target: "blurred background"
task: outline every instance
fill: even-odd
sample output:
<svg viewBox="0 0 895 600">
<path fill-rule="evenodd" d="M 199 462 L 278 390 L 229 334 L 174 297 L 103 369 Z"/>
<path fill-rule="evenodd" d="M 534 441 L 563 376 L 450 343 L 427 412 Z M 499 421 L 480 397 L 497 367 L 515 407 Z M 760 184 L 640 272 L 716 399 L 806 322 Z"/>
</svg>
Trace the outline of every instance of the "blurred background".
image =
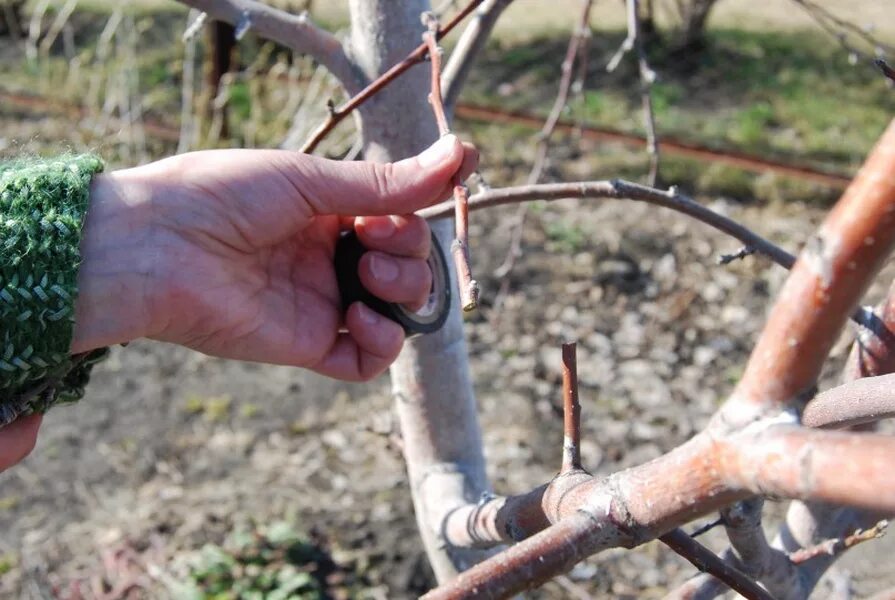
<svg viewBox="0 0 895 600">
<path fill-rule="evenodd" d="M 96 370 L 85 400 L 47 415 L 36 451 L 24 463 L 0 476 L 0 598 L 232 598 L 275 592 L 270 598 L 413 598 L 435 585 L 415 527 L 386 376 L 365 386 L 336 383 L 295 369 L 223 361 L 159 343 L 141 341 L 118 349 Z M 472 215 L 473 268 L 483 287 L 483 308 L 467 318 L 467 335 L 492 481 L 498 493 L 522 492 L 549 479 L 559 467 L 562 435 L 559 343 L 578 339 L 585 467 L 606 474 L 656 457 L 696 433 L 737 380 L 784 272 L 758 256 L 719 267 L 717 256 L 738 250 L 735 241 L 656 207 L 606 201 L 532 203 L 520 240 L 522 254 L 509 275 L 497 276 L 513 239 L 514 206 Z M 893 58 L 895 4 L 890 0 L 747 1 L 654 0 L 644 3 L 646 52 L 657 79 L 651 90 L 661 154 L 659 182 L 685 191 L 791 250 L 799 249 L 895 113 L 895 90 L 871 63 L 878 56 Z M 248 34 L 235 42 L 232 28 L 196 21 L 198 15 L 170 0 L 0 0 L 0 157 L 89 151 L 102 155 L 110 169 L 142 164 L 171 154 L 209 147 L 298 147 L 326 114 L 326 100 L 344 97 L 333 79 L 313 61 Z M 483 176 L 493 187 L 524 183 L 535 160 L 538 128 L 555 101 L 564 53 L 580 12 L 580 0 L 515 0 L 477 64 L 456 111 L 458 135 L 480 146 Z M 621 177 L 643 182 L 648 170 L 637 63 L 630 55 L 610 74 L 605 67 L 626 36 L 623 1 L 597 0 L 585 49 L 579 55 L 562 128 L 552 136 L 541 182 Z M 632 551 L 607 551 L 532 594 L 533 598 L 660 598 L 695 569 L 655 542 Z M 895 583 L 882 541 L 863 545 L 839 563 L 817 593 L 824 598 L 847 580 L 859 598 Z M 338 33 L 347 29 L 346 2 L 271 1 L 295 13 L 308 8 L 318 24 Z M 349 118 L 317 151 L 335 158 L 358 158 L 357 134 Z M 826 383 L 834 379 L 851 341 L 847 332 L 833 354 Z M 891 261 L 867 302 L 872 302 L 895 274 Z M 723 533 L 705 538 L 716 551 L 724 547 Z M 461 3 L 435 2 L 435 8 L 451 14 Z"/>
</svg>

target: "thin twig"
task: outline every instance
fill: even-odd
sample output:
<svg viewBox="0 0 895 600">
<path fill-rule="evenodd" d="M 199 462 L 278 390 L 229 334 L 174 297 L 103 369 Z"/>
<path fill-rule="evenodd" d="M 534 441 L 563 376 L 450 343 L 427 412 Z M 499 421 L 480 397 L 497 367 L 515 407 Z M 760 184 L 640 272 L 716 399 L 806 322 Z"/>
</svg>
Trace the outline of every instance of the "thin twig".
<svg viewBox="0 0 895 600">
<path fill-rule="evenodd" d="M 720 525 L 724 525 L 724 519 L 720 517 L 712 521 L 710 521 L 699 527 L 689 534 L 692 538 L 698 537 L 704 534 Z"/>
<path fill-rule="evenodd" d="M 741 260 L 752 255 L 757 251 L 755 249 L 749 246 L 744 246 L 734 253 L 724 254 L 721 255 L 718 260 L 719 264 L 726 265 L 731 263 L 737 260 Z"/>
<path fill-rule="evenodd" d="M 876 65 L 889 80 L 895 83 L 895 71 L 883 58 L 878 58 L 874 60 Z"/>
<path fill-rule="evenodd" d="M 455 220 L 456 236 L 451 247 L 457 273 L 462 310 L 466 312 L 474 310 L 477 306 L 479 293 L 478 283 L 472 278 L 469 255 L 468 222 L 468 189 L 456 174 L 452 181 L 455 204 Z M 430 12 L 423 16 L 429 30 L 422 36 L 427 47 L 431 65 L 431 90 L 429 99 L 442 138 L 451 133 L 444 107 L 441 90 L 441 52 L 437 44 L 439 28 L 438 21 Z"/>
<path fill-rule="evenodd" d="M 843 538 L 825 540 L 812 546 L 795 551 L 788 556 L 793 564 L 800 564 L 819 556 L 835 556 L 863 542 L 881 538 L 885 534 L 889 521 L 881 520 L 871 528 L 864 530 L 859 530 Z"/>
<path fill-rule="evenodd" d="M 659 161 L 659 144 L 656 128 L 651 89 L 657 75 L 649 66 L 640 27 L 638 0 L 626 0 L 628 33 L 624 41 L 608 63 L 606 68 L 607 72 L 613 72 L 618 66 L 625 55 L 632 50 L 636 51 L 640 78 L 642 107 L 647 141 L 647 149 L 650 159 L 650 167 L 648 179 L 649 185 L 655 185 L 658 177 Z"/>
<path fill-rule="evenodd" d="M 551 137 L 555 130 L 568 101 L 575 61 L 584 40 L 589 33 L 589 21 L 593 0 L 583 0 L 582 10 L 573 30 L 561 68 L 562 73 L 556 98 L 550 112 L 539 133 L 535 159 L 527 179 L 529 185 L 537 184 L 540 180 L 545 166 Z M 502 264 L 495 270 L 494 275 L 503 281 L 494 303 L 493 314 L 498 315 L 509 288 L 509 276 L 522 253 L 521 246 L 528 209 L 525 203 L 518 207 L 512 223 L 510 247 Z"/>
<path fill-rule="evenodd" d="M 301 152 L 309 153 L 314 151 L 317 146 L 342 120 L 413 66 L 423 61 L 429 52 L 428 45 L 424 41 L 408 55 L 405 59 L 393 66 L 384 73 L 347 101 L 331 110 L 327 118 L 313 133 L 300 149 Z M 477 7 L 485 0 L 471 0 L 468 5 L 454 16 L 452 20 L 438 30 L 435 36 L 437 41 L 446 35 Z"/>
<path fill-rule="evenodd" d="M 873 35 L 869 31 L 835 15 L 824 7 L 810 0 L 791 0 L 803 8 L 814 21 L 836 39 L 842 48 L 854 55 L 865 54 L 848 42 L 848 36 L 851 35 L 874 47 L 877 53 L 884 51 L 891 53 L 895 52 L 895 46 L 887 44 Z"/>
<path fill-rule="evenodd" d="M 681 529 L 676 529 L 658 538 L 670 548 L 697 567 L 701 571 L 708 572 L 731 587 L 734 591 L 751 600 L 775 600 L 772 596 L 746 575 L 729 564 L 692 538 Z"/>
<path fill-rule="evenodd" d="M 580 424 L 581 406 L 579 401 L 578 392 L 576 346 L 575 341 L 562 344 L 563 407 L 564 423 L 563 456 L 561 473 L 566 473 L 570 471 L 581 469 L 580 450 Z"/>
</svg>

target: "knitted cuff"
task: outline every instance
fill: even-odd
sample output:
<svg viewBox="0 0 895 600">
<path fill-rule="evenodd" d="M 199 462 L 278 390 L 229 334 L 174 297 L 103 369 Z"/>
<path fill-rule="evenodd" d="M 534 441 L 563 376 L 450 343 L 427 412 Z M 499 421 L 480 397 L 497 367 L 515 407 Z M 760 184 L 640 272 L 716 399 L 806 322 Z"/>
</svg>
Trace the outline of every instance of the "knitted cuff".
<svg viewBox="0 0 895 600">
<path fill-rule="evenodd" d="M 102 350 L 73 357 L 69 355 L 73 331 L 82 226 L 88 203 L 91 178 L 102 170 L 102 162 L 94 156 L 85 155 L 46 159 L 27 159 L 0 164 L 0 426 L 7 424 L 20 415 L 41 412 L 58 403 L 74 401 L 82 397 L 91 367 L 106 351 Z"/>
</svg>

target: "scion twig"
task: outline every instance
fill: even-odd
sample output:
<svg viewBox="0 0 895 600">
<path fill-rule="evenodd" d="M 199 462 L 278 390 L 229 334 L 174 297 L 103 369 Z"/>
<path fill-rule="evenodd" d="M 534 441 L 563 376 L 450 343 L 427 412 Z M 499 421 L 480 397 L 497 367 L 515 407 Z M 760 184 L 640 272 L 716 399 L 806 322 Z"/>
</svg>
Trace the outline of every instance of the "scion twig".
<svg viewBox="0 0 895 600">
<path fill-rule="evenodd" d="M 469 260 L 468 217 L 468 189 L 456 174 L 452 181 L 455 206 L 455 218 L 456 236 L 451 246 L 452 253 L 457 273 L 462 309 L 467 312 L 477 308 L 479 292 L 478 283 L 472 278 Z M 428 30 L 423 36 L 431 62 L 431 90 L 429 98 L 441 136 L 445 136 L 451 133 L 444 107 L 441 90 L 441 52 L 437 44 L 439 25 L 434 15 L 426 13 L 423 18 Z"/>
</svg>

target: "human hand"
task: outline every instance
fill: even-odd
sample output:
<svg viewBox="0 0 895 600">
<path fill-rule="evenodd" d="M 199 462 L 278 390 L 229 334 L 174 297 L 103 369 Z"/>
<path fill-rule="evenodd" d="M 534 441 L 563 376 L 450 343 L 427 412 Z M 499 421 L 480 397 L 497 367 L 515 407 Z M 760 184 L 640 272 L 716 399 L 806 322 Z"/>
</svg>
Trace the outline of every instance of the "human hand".
<svg viewBox="0 0 895 600">
<path fill-rule="evenodd" d="M 369 291 L 389 302 L 421 305 L 429 293 L 432 275 L 425 261 L 431 240 L 427 223 L 412 212 L 448 197 L 455 173 L 465 178 L 475 168 L 478 152 L 447 135 L 421 155 L 391 164 L 332 161 L 293 152 L 258 150 L 232 150 L 197 152 L 96 178 L 84 231 L 73 353 L 143 337 L 176 343 L 219 357 L 305 367 L 342 380 L 368 380 L 383 372 L 398 355 L 404 338 L 402 327 L 356 302 L 343 316 L 332 258 L 340 230 L 352 226 L 369 251 L 360 262 L 359 276 Z"/>
<path fill-rule="evenodd" d="M 31 452 L 35 445 L 42 415 L 36 414 L 22 417 L 0 429 L 0 472 L 16 464 Z"/>
</svg>

